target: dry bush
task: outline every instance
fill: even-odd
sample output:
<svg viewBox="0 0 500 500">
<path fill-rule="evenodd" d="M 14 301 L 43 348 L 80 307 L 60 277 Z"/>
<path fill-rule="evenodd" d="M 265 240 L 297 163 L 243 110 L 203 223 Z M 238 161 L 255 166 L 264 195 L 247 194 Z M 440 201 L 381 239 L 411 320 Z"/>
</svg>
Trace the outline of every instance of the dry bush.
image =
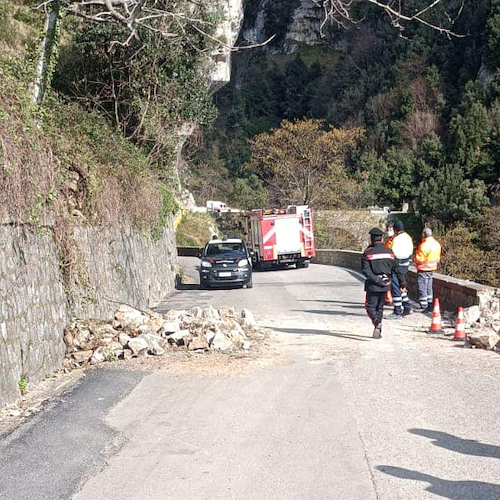
<svg viewBox="0 0 500 500">
<path fill-rule="evenodd" d="M 462 225 L 458 225 L 453 228 L 448 230 L 441 238 L 443 253 L 440 268 L 440 272 L 457 278 L 466 279 L 493 286 L 500 286 L 500 263 L 499 259 L 500 255 L 499 251 L 488 251 L 480 249 L 474 241 L 475 235 L 470 229 Z"/>
<path fill-rule="evenodd" d="M 60 171 L 60 162 L 55 158 L 51 149 L 44 146 L 39 139 L 38 132 L 33 122 L 29 123 L 23 119 L 29 114 L 28 105 L 12 91 L 0 94 L 0 205 L 3 217 L 24 222 L 37 221 L 50 206 L 55 198 L 58 188 L 58 178 Z"/>
<path fill-rule="evenodd" d="M 159 222 L 159 217 L 162 201 L 157 181 L 152 174 L 146 174 L 136 177 L 125 171 L 100 173 L 100 181 L 95 194 L 91 203 L 98 224 L 109 226 L 120 224 L 133 224 L 146 229 L 155 227 Z"/>
<path fill-rule="evenodd" d="M 377 124 L 385 120 L 390 120 L 399 104 L 399 97 L 397 91 L 394 89 L 386 93 L 378 94 L 369 99 L 366 105 L 366 111 L 367 119 L 372 123 Z"/>
<path fill-rule="evenodd" d="M 439 119 L 436 113 L 432 111 L 427 111 L 417 110 L 411 114 L 411 116 L 403 123 L 401 134 L 402 140 L 409 143 L 419 143 L 432 132 L 437 132 L 439 125 Z"/>
<path fill-rule="evenodd" d="M 432 132 L 439 133 L 439 117 L 436 111 L 440 97 L 440 92 L 431 88 L 425 76 L 421 74 L 410 83 L 410 90 L 413 97 L 414 111 L 403 124 L 402 131 L 402 139 L 407 143 L 419 142 Z M 422 69 L 418 66 L 419 72 Z"/>
</svg>

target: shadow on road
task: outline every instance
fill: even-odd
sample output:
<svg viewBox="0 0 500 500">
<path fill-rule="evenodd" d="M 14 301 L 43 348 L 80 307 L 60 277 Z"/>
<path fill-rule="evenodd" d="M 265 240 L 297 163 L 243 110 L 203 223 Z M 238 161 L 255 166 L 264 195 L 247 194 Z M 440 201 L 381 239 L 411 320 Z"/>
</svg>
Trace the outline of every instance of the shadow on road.
<svg viewBox="0 0 500 500">
<path fill-rule="evenodd" d="M 351 334 L 347 332 L 336 332 L 328 330 L 303 329 L 293 328 L 278 328 L 270 326 L 273 330 L 285 333 L 288 333 L 296 335 L 322 335 L 331 336 L 359 341 L 365 341 L 372 340 L 372 337 L 367 335 L 366 336 Z"/>
<path fill-rule="evenodd" d="M 328 303 L 344 305 L 356 305 L 364 308 L 360 301 L 356 302 L 341 301 L 335 300 L 323 300 L 305 299 L 301 299 L 303 300 L 299 300 L 299 302 L 309 302 L 324 303 Z"/>
<path fill-rule="evenodd" d="M 177 289 L 175 290 L 200 290 L 202 289 L 198 283 L 178 283 L 175 288 Z"/>
<path fill-rule="evenodd" d="M 500 498 L 500 485 L 495 484 L 469 480 L 461 481 L 451 481 L 442 479 L 434 476 L 403 468 L 383 465 L 375 468 L 380 471 L 386 474 L 405 480 L 414 480 L 429 483 L 429 486 L 424 489 L 429 492 L 447 499 L 456 500 L 491 500 Z"/>
<path fill-rule="evenodd" d="M 414 428 L 409 430 L 410 433 L 422 436 L 431 439 L 433 444 L 439 447 L 447 449 L 462 454 L 500 459 L 500 446 L 485 444 L 479 442 L 475 440 L 464 439 L 444 432 L 425 429 Z"/>
<path fill-rule="evenodd" d="M 365 310 L 364 306 L 358 306 L 360 307 L 352 306 L 346 306 L 346 309 L 354 309 L 358 310 L 363 311 L 363 313 L 359 312 L 340 310 L 342 311 L 322 310 L 295 310 L 292 312 L 299 312 L 312 314 L 316 314 L 334 316 L 365 316 L 364 310 Z"/>
</svg>

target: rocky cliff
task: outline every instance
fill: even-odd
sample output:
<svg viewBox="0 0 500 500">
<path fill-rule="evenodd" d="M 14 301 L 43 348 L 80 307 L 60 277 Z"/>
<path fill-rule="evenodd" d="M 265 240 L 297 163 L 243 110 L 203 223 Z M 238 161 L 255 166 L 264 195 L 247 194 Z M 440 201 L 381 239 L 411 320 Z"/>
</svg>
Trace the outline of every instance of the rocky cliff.
<svg viewBox="0 0 500 500">
<path fill-rule="evenodd" d="M 285 16 L 272 16 L 279 8 L 281 13 L 289 14 L 286 32 L 282 38 L 283 43 L 281 48 L 288 52 L 294 52 L 297 42 L 309 45 L 322 44 L 320 29 L 324 14 L 311 0 L 297 0 L 293 2 L 280 2 L 285 6 L 279 7 L 280 3 L 273 0 L 252 0 L 246 7 L 246 17 L 242 34 L 243 41 L 247 44 L 254 44 L 261 43 L 276 32 L 273 25 L 273 17 L 285 18 Z M 276 45 L 270 44 L 271 50 L 276 51 Z M 287 8 L 293 11 L 288 13 Z"/>
<path fill-rule="evenodd" d="M 212 87 L 214 91 L 218 89 L 230 81 L 231 69 L 231 60 L 232 48 L 238 39 L 243 20 L 244 12 L 244 7 L 243 0 L 219 0 L 222 18 L 222 20 L 216 32 L 215 36 L 220 40 L 224 42 L 224 45 L 220 46 L 213 55 L 214 66 L 211 73 L 211 77 Z"/>
</svg>

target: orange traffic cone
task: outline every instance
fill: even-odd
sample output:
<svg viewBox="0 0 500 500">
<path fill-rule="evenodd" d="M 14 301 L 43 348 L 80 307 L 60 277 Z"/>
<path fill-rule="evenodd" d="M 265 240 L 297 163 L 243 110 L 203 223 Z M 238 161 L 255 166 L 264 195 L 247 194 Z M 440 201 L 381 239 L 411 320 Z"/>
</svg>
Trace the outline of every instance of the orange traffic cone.
<svg viewBox="0 0 500 500">
<path fill-rule="evenodd" d="M 427 333 L 443 333 L 441 316 L 440 309 L 439 300 L 437 297 L 434 301 L 434 307 L 432 315 L 432 321 L 431 326 Z"/>
<path fill-rule="evenodd" d="M 454 340 L 465 340 L 466 338 L 465 328 L 465 324 L 463 308 L 459 306 L 458 310 L 458 314 L 456 322 L 455 332 L 454 335 Z"/>
<path fill-rule="evenodd" d="M 386 293 L 385 304 L 388 305 L 392 305 L 393 301 L 393 299 L 392 295 L 391 290 L 388 290 Z"/>
</svg>

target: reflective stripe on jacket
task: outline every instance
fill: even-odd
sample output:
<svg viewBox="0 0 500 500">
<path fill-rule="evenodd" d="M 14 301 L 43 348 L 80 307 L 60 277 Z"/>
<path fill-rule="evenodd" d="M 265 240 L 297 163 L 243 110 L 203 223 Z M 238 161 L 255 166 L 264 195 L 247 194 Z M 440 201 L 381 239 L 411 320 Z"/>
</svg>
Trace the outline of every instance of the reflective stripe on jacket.
<svg viewBox="0 0 500 500">
<path fill-rule="evenodd" d="M 436 270 L 440 261 L 441 255 L 441 245 L 434 237 L 430 236 L 423 239 L 418 247 L 415 255 L 413 259 L 417 267 L 417 271 L 426 272 L 430 272 Z"/>
</svg>

